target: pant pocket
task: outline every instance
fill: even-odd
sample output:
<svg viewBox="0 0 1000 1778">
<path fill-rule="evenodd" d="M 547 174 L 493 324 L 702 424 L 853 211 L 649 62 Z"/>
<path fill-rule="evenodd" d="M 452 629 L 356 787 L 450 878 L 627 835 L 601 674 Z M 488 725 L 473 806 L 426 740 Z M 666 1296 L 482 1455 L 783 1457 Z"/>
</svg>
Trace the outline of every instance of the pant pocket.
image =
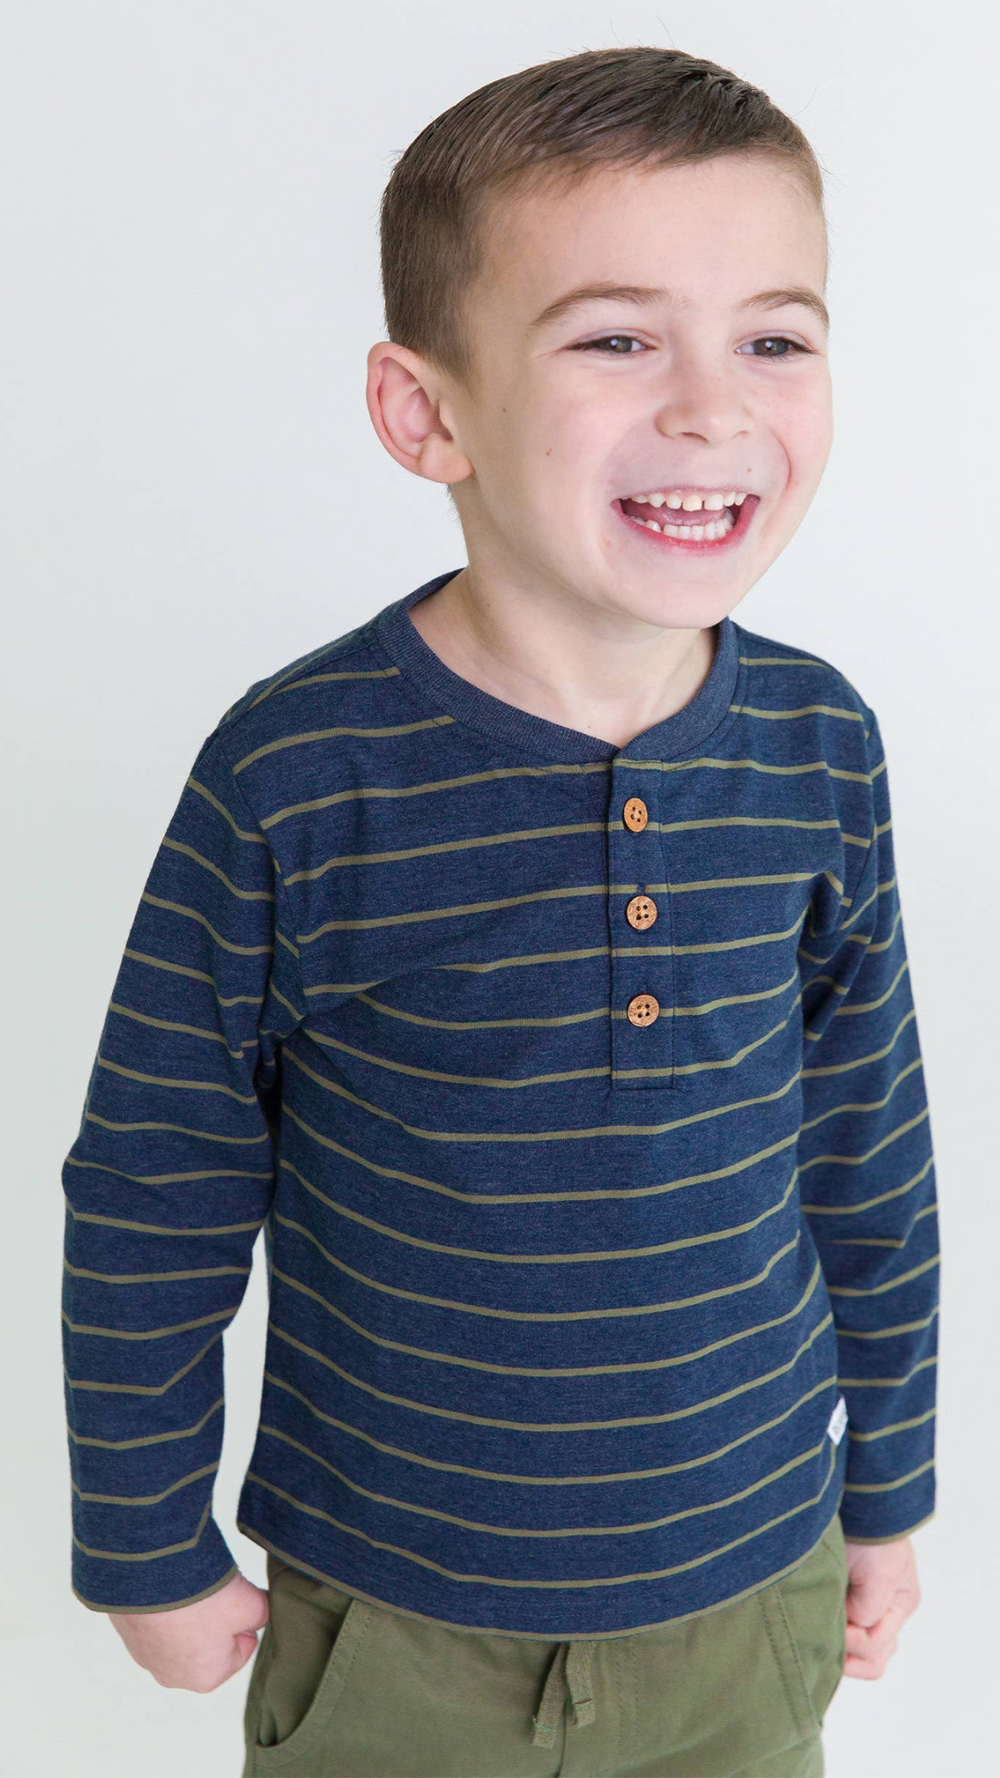
<svg viewBox="0 0 1000 1778">
<path fill-rule="evenodd" d="M 261 1638 L 245 1705 L 244 1724 L 247 1758 L 243 1776 L 315 1771 L 313 1755 L 323 1741 L 374 1618 L 368 1603 L 268 1557 L 269 1619 Z"/>
<path fill-rule="evenodd" d="M 846 1597 L 848 1578 L 845 1542 L 838 1514 L 812 1552 L 789 1574 L 757 1593 L 769 1640 L 781 1677 L 789 1708 L 803 1738 L 822 1729 L 825 1716 L 843 1676 L 846 1645 Z"/>
</svg>

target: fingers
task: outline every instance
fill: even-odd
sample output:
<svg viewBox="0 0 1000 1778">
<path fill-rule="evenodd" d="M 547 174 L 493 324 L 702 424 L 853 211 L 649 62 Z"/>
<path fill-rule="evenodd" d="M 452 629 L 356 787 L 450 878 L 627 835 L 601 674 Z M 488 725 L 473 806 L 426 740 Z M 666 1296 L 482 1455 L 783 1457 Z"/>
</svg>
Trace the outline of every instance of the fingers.
<svg viewBox="0 0 1000 1778">
<path fill-rule="evenodd" d="M 846 1627 L 844 1676 L 872 1679 L 880 1677 L 897 1649 L 899 1630 L 901 1626 L 900 1614 L 891 1606 L 876 1625 L 868 1629 L 849 1622 Z"/>
</svg>

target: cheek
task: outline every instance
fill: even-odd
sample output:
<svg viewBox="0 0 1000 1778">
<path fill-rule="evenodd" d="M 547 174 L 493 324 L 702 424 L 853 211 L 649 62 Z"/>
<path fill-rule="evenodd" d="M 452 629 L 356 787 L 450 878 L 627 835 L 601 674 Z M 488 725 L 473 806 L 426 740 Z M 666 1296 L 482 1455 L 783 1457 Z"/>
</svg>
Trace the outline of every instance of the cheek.
<svg viewBox="0 0 1000 1778">
<path fill-rule="evenodd" d="M 807 475 L 817 461 L 824 462 L 832 444 L 833 430 L 832 406 L 827 389 L 819 389 L 806 395 L 802 391 L 777 393 L 768 407 L 769 423 L 775 436 L 783 446 L 790 464 L 801 463 Z"/>
</svg>

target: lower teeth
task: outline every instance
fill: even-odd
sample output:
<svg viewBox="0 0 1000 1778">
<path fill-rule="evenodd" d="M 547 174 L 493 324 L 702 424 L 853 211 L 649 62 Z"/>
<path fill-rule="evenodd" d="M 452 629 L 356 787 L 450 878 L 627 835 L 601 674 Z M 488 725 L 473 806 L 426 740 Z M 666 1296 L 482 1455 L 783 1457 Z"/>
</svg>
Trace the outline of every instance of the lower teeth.
<svg viewBox="0 0 1000 1778">
<path fill-rule="evenodd" d="M 705 525 L 672 525 L 668 523 L 661 524 L 654 520 L 634 519 L 633 522 L 655 530 L 661 534 L 675 538 L 697 541 L 719 541 L 734 528 L 736 521 L 730 510 L 726 508 L 721 519 Z"/>
</svg>

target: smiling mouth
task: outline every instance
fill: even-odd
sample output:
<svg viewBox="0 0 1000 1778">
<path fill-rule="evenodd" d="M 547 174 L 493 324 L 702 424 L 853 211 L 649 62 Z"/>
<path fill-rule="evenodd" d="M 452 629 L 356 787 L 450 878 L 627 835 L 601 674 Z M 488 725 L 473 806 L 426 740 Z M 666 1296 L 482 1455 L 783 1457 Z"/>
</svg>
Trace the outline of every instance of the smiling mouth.
<svg viewBox="0 0 1000 1778">
<path fill-rule="evenodd" d="M 669 516 L 653 518 L 649 504 L 624 498 L 617 499 L 612 503 L 635 536 L 642 534 L 655 546 L 679 549 L 690 552 L 716 553 L 741 543 L 751 524 L 760 500 L 759 496 L 747 494 L 741 505 L 686 514 L 682 509 L 669 509 Z M 664 515 L 663 507 L 655 510 Z"/>
</svg>

